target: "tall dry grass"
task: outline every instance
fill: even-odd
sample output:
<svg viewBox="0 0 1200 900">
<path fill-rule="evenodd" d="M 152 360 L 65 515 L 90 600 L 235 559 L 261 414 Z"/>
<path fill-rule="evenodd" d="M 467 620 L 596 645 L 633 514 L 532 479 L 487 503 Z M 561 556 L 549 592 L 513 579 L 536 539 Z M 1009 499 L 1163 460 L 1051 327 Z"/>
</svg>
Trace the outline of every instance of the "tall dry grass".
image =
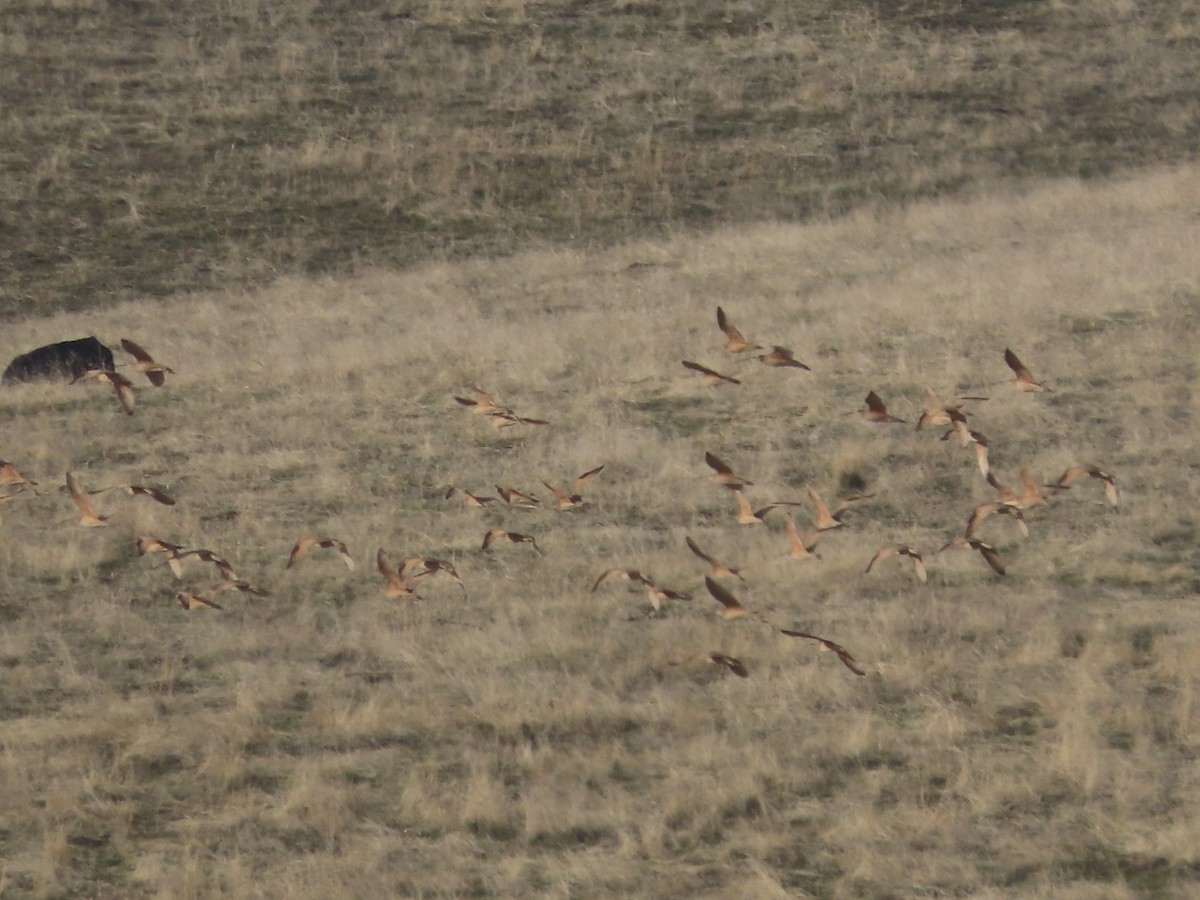
<svg viewBox="0 0 1200 900">
<path fill-rule="evenodd" d="M 31 386 L 0 393 L 1 453 L 42 485 L 0 510 L 0 656 L 2 893 L 41 897 L 615 896 L 1187 896 L 1200 872 L 1193 658 L 1197 572 L 1194 469 L 1197 171 L 1184 167 L 1100 186 L 1066 182 L 806 226 L 763 225 L 584 254 L 564 250 L 328 280 L 285 279 L 261 291 L 210 293 L 19 322 L 6 332 L 15 349 L 95 330 L 108 343 L 131 336 L 180 372 L 158 391 L 142 383 L 135 415 L 126 418 L 103 385 Z M 990 438 L 993 471 L 1010 483 L 1024 464 L 1049 481 L 1074 462 L 1096 461 L 1117 475 L 1123 505 L 1112 511 L 1094 482 L 1079 484 L 1030 516 L 1030 539 L 992 518 L 981 529 L 1009 566 L 1001 580 L 973 553 L 932 554 L 991 495 L 968 452 L 911 426 L 875 427 L 849 415 L 874 388 L 900 417 L 916 420 L 926 384 L 941 393 L 987 392 L 971 423 Z M 753 502 L 801 498 L 808 483 L 829 499 L 862 489 L 876 494 L 819 544 L 820 559 L 791 561 L 779 518 L 751 528 L 734 525 L 729 495 L 707 480 L 706 449 L 748 474 Z M 185 613 L 172 600 L 173 578 L 133 546 L 142 533 L 218 551 L 272 596 L 221 595 L 226 611 Z M 857 679 L 831 656 L 752 622 L 720 622 L 685 535 L 746 571 L 734 590 L 752 610 L 843 643 L 870 674 Z M 538 491 L 603 462 L 580 511 L 473 510 L 442 496 L 448 484 L 488 494 L 496 482 Z M 385 599 L 372 561 L 376 549 L 453 559 L 470 591 L 430 581 L 419 605 Z M 68 469 L 91 488 L 124 481 L 154 483 L 179 498 L 173 509 L 116 493 L 96 498 L 111 527 L 77 529 L 62 482 Z M 717 304 L 754 340 L 791 346 L 812 372 L 773 370 L 721 353 Z M 652 618 L 642 594 L 589 587 L 610 566 L 635 567 L 694 595 Z M 451 400 L 474 384 L 551 426 L 494 430 Z M 347 540 L 359 567 L 317 554 L 285 571 L 291 543 L 311 533 Z M 893 560 L 863 575 L 874 549 L 897 539 L 926 552 L 927 586 Z M 1013 347 L 1055 393 L 1023 396 L 1005 385 L 1004 347 Z M 711 391 L 679 366 L 684 357 L 737 373 L 743 385 Z M 515 545 L 479 550 L 484 530 L 497 525 L 536 535 L 546 555 Z M 744 660 L 752 675 L 742 681 L 693 658 L 716 650 Z M 189 560 L 183 584 L 201 590 L 216 576 Z"/>
<path fill-rule="evenodd" d="M 259 0 L 253 3 L 101 3 L 90 0 L 22 0 L 0 8 L 0 98 L 7 124 L 0 132 L 1 317 L 17 318 L 187 291 L 248 289 L 280 276 L 306 277 L 528 249 L 548 243 L 576 248 L 771 218 L 800 221 L 883 203 L 942 196 L 999 180 L 1060 175 L 1089 178 L 1195 158 L 1197 142 L 1195 59 L 1200 19 L 1191 0 L 972 3 L 821 0 L 692 0 L 685 4 L 548 0 L 520 3 Z"/>
</svg>

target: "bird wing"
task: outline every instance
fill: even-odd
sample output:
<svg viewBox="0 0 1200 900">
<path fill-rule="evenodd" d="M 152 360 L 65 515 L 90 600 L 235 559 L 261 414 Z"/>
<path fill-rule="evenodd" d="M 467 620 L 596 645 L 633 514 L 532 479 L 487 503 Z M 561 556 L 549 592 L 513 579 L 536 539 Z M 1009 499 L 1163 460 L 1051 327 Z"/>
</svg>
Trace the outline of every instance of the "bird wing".
<svg viewBox="0 0 1200 900">
<path fill-rule="evenodd" d="M 604 468 L 604 463 L 583 473 L 576 478 L 573 487 L 574 493 L 578 494 L 582 493 L 583 486 L 588 479 L 602 471 Z"/>
<path fill-rule="evenodd" d="M 1019 380 L 1033 382 L 1033 378 L 1031 373 L 1011 350 L 1006 348 L 1004 356 L 1006 364 L 1012 369 Z"/>
<path fill-rule="evenodd" d="M 68 472 L 66 475 L 66 484 L 73 500 L 84 516 L 95 518 L 99 518 L 96 512 L 90 503 L 84 490 L 72 474 Z"/>
<path fill-rule="evenodd" d="M 727 609 L 732 610 L 745 609 L 733 594 L 717 582 L 710 576 L 705 576 L 705 584 L 710 594 Z"/>
<path fill-rule="evenodd" d="M 127 352 L 134 356 L 140 362 L 154 364 L 155 362 L 152 356 L 139 345 L 130 339 L 122 338 L 120 342 L 121 347 Z"/>
</svg>

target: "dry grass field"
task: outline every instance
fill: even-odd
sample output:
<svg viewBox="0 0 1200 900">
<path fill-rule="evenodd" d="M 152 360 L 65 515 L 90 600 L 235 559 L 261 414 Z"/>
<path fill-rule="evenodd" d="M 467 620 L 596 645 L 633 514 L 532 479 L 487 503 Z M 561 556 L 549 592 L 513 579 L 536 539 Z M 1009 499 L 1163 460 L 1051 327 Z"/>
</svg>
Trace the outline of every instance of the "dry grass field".
<svg viewBox="0 0 1200 900">
<path fill-rule="evenodd" d="M 3 503 L 0 522 L 0 895 L 7 897 L 939 897 L 1192 897 L 1200 887 L 1200 714 L 1195 703 L 1200 626 L 1195 453 L 1200 169 L 1189 165 L 1104 183 L 1066 180 L 812 223 L 752 225 L 691 237 L 645 238 L 596 251 L 557 250 L 190 294 L 12 321 L 4 331 L 13 352 L 64 337 L 134 338 L 179 373 L 157 389 L 137 375 L 137 408 L 127 417 L 105 384 L 37 385 L 0 391 L 0 453 L 41 486 Z M 1117 509 L 1087 477 L 1028 514 L 1029 538 L 1000 515 L 980 527 L 1008 569 L 1000 578 L 974 552 L 932 552 L 961 531 L 972 507 L 994 498 L 970 451 L 915 425 L 927 385 L 942 396 L 981 393 L 969 423 L 989 439 L 992 472 L 1009 485 L 1026 464 L 1047 483 L 1078 462 L 1103 465 L 1122 491 Z M 872 492 L 804 561 L 788 558 L 782 509 L 741 527 L 729 492 L 709 479 L 706 450 L 749 479 L 752 504 Z M 206 591 L 213 567 L 187 558 L 181 580 L 134 544 L 141 534 L 215 551 L 271 595 L 219 594 L 224 611 L 180 609 L 174 590 Z M 757 620 L 722 621 L 686 537 L 744 572 L 727 586 L 754 612 L 845 645 L 866 676 Z M 578 509 L 469 508 L 448 486 L 494 496 L 496 483 L 540 493 L 602 463 Z M 418 553 L 452 561 L 465 582 L 425 580 L 420 602 L 387 598 L 373 561 L 380 547 L 395 561 Z M 135 482 L 168 491 L 175 507 L 112 491 L 93 498 L 109 527 L 81 529 L 63 481 L 68 470 L 88 488 Z M 789 346 L 812 371 L 768 367 L 722 352 L 717 305 L 754 341 Z M 453 401 L 474 385 L 546 424 L 496 429 Z M 622 583 L 589 589 L 611 567 L 636 568 L 693 597 L 652 611 L 643 593 Z M 290 547 L 303 535 L 344 539 L 357 568 L 320 549 L 287 570 Z M 863 573 L 876 549 L 899 540 L 924 553 L 928 584 L 892 558 Z M 1052 393 L 1020 393 L 1007 384 L 1003 350 L 1011 346 Z M 853 415 L 872 389 L 908 424 L 873 425 Z M 710 388 L 680 364 L 687 358 L 737 376 L 742 384 Z M 535 535 L 543 554 L 523 544 L 480 545 L 493 526 Z M 715 651 L 743 661 L 748 679 L 695 658 Z"/>
<path fill-rule="evenodd" d="M 979 182 L 1060 175 L 1084 178 L 1193 159 L 1200 144 L 1199 10 L 1193 0 L 587 0 L 184 0 L 5 0 L 0 18 L 0 318 L 199 290 L 262 284 L 277 277 L 333 274 L 511 251 L 539 242 L 578 247 L 768 218 L 802 222 L 875 203 L 935 197 Z"/>
</svg>

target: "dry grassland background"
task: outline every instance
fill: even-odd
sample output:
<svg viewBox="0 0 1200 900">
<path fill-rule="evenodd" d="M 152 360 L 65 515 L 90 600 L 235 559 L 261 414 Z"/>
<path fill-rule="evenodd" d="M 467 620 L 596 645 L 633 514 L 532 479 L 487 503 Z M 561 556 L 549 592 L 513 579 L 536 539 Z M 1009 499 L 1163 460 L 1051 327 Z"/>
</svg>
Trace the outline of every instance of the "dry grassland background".
<svg viewBox="0 0 1200 900">
<path fill-rule="evenodd" d="M 367 266 L 510 252 L 534 242 L 607 243 L 689 227 L 837 214 L 867 203 L 904 201 L 1016 176 L 1100 176 L 1123 169 L 1193 159 L 1200 141 L 1199 10 L 1193 0 L 544 0 L 211 0 L 8 0 L 0 6 L 0 317 L 272 280 L 279 275 L 347 273 Z"/>
<path fill-rule="evenodd" d="M 35 385 L 0 393 L 4 454 L 42 487 L 3 506 L 0 530 L 1 895 L 19 897 L 930 897 L 1186 897 L 1200 882 L 1200 722 L 1195 702 L 1198 581 L 1195 448 L 1200 170 L 1187 165 L 1097 185 L 1070 180 L 804 225 L 761 224 L 685 238 L 635 240 L 602 252 L 563 250 L 186 295 L 15 321 L 5 331 L 15 349 L 85 333 L 136 339 L 180 373 L 159 390 L 141 382 L 135 415 L 125 417 L 105 385 Z M 1024 464 L 1048 482 L 1073 463 L 1096 462 L 1115 474 L 1123 495 L 1115 511 L 1089 479 L 1030 514 L 1030 538 L 993 517 L 981 529 L 1009 566 L 1001 579 L 974 553 L 931 554 L 992 494 L 967 450 L 913 429 L 924 391 L 988 393 L 971 422 L 990 439 L 993 471 L 1010 483 Z M 757 527 L 737 526 L 729 493 L 707 479 L 706 449 L 751 478 L 753 502 L 874 492 L 806 561 L 790 560 L 778 513 Z M 169 571 L 133 549 L 140 534 L 216 550 L 272 596 L 222 595 L 225 612 L 180 610 Z M 745 571 L 732 588 L 751 609 L 846 645 L 869 675 L 857 679 L 834 658 L 753 621 L 721 622 L 685 535 Z M 442 495 L 449 484 L 486 494 L 496 482 L 535 491 L 603 463 L 580 510 L 471 509 Z M 377 549 L 452 559 L 467 584 L 427 582 L 422 604 L 385 599 L 372 560 Z M 68 469 L 90 488 L 129 481 L 157 485 L 179 499 L 173 509 L 117 493 L 96 498 L 111 527 L 79 529 L 62 483 Z M 775 370 L 721 352 L 717 304 L 754 340 L 791 346 L 813 371 Z M 636 567 L 693 596 L 653 617 L 641 593 L 589 586 L 612 566 Z M 474 384 L 550 426 L 496 430 L 452 401 Z M 285 571 L 292 542 L 306 534 L 342 537 L 359 563 L 354 573 L 319 552 Z M 897 540 L 926 552 L 928 585 L 893 560 L 864 575 L 873 551 Z M 1004 347 L 1012 347 L 1054 393 L 1022 395 L 1005 384 Z M 875 426 L 849 415 L 874 388 L 909 425 Z M 708 389 L 679 364 L 687 357 L 739 375 L 743 385 Z M 537 536 L 545 555 L 515 544 L 479 549 L 484 530 L 498 525 Z M 748 680 L 690 659 L 715 650 L 745 661 Z M 189 560 L 183 583 L 199 590 L 216 577 Z"/>
</svg>

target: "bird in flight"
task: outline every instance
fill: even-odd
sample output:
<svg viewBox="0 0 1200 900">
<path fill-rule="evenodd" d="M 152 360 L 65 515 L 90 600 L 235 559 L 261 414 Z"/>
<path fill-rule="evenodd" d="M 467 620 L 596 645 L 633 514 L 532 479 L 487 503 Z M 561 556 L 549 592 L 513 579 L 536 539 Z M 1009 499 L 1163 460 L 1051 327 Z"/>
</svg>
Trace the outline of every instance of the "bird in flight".
<svg viewBox="0 0 1200 900">
<path fill-rule="evenodd" d="M 978 539 L 963 537 L 956 537 L 941 547 L 937 552 L 937 554 L 949 549 L 972 549 L 978 551 L 991 568 L 998 574 L 1002 576 L 1006 574 L 1006 570 L 999 556 L 994 547 Z"/>
<path fill-rule="evenodd" d="M 136 400 L 135 391 L 131 381 L 123 375 L 111 370 L 90 370 L 73 378 L 71 384 L 89 378 L 108 383 L 113 387 L 117 398 L 122 408 L 128 415 L 132 415 Z"/>
<path fill-rule="evenodd" d="M 799 532 L 792 516 L 789 512 L 786 516 L 786 533 L 788 537 L 790 546 L 789 557 L 795 559 L 815 558 L 816 554 L 812 552 L 821 536 L 821 532 L 809 532 L 802 536 Z"/>
<path fill-rule="evenodd" d="M 116 484 L 104 488 L 92 490 L 87 493 L 94 495 L 113 490 L 121 490 L 133 496 L 147 496 L 161 504 L 171 506 L 176 504 L 175 499 L 156 488 L 132 484 Z"/>
<path fill-rule="evenodd" d="M 923 583 L 927 582 L 927 572 L 921 554 L 911 547 L 903 544 L 892 544 L 879 549 L 874 555 L 865 569 L 864 574 L 869 573 L 875 565 L 882 560 L 894 555 L 906 556 L 910 561 L 917 579 Z"/>
<path fill-rule="evenodd" d="M 968 401 L 986 401 L 988 397 L 970 396 L 956 397 L 951 404 L 945 404 L 930 388 L 926 387 L 926 398 L 924 410 L 917 423 L 916 430 L 922 430 L 926 425 L 935 426 L 950 425 L 956 422 L 966 422 L 966 413 L 962 406 Z"/>
<path fill-rule="evenodd" d="M 80 525 L 86 527 L 102 527 L 107 525 L 108 516 L 98 515 L 81 485 L 69 471 L 66 475 L 66 484 L 72 499 L 80 511 L 80 515 L 75 521 Z"/>
<path fill-rule="evenodd" d="M 449 499 L 459 494 L 463 495 L 465 504 L 470 507 L 481 508 L 485 507 L 489 504 L 499 502 L 497 497 L 483 496 L 479 496 L 451 485 L 443 497 Z"/>
<path fill-rule="evenodd" d="M 997 480 L 992 472 L 987 475 L 987 481 L 998 492 L 1001 503 L 1024 510 L 1041 505 L 1049 505 L 1046 495 L 1034 478 L 1031 467 L 1025 466 L 1020 471 L 1023 492 L 1019 495 Z"/>
<path fill-rule="evenodd" d="M 204 562 L 211 563 L 216 567 L 222 578 L 227 581 L 236 581 L 238 578 L 230 563 L 223 557 L 211 550 L 204 548 L 197 548 L 177 552 L 176 557 L 179 561 L 192 556 Z"/>
<path fill-rule="evenodd" d="M 234 591 L 249 593 L 255 596 L 263 597 L 270 596 L 270 592 L 263 588 L 242 580 L 222 580 L 211 586 L 208 590 L 217 592 Z"/>
<path fill-rule="evenodd" d="M 602 587 L 615 581 L 622 580 L 644 585 L 651 580 L 638 570 L 617 568 L 613 568 L 606 571 L 599 576 L 593 585 L 590 592 L 594 593 Z"/>
<path fill-rule="evenodd" d="M 676 600 L 689 601 L 693 598 L 688 594 L 661 587 L 647 578 L 643 583 L 643 588 L 654 611 L 659 612 L 663 602 L 669 600 Z"/>
<path fill-rule="evenodd" d="M 850 671 L 859 676 L 865 676 L 866 672 L 858 666 L 853 656 L 842 646 L 835 642 L 807 632 L 792 630 L 780 629 L 781 633 L 792 637 L 810 639 L 818 642 L 820 652 L 834 652 L 839 659 Z"/>
<path fill-rule="evenodd" d="M 510 532 L 497 528 L 488 530 L 483 538 L 482 549 L 487 550 L 492 543 L 498 540 L 506 540 L 512 543 L 527 543 L 531 544 L 534 550 L 541 554 L 542 552 L 533 536 L 526 534 Z"/>
<path fill-rule="evenodd" d="M 1014 372 L 1016 377 L 1009 382 L 1018 390 L 1024 392 L 1052 392 L 1050 388 L 1036 381 L 1029 370 L 1011 350 L 1006 348 L 1004 355 L 1005 362 Z"/>
<path fill-rule="evenodd" d="M 1056 491 L 1068 490 L 1073 482 L 1077 479 L 1085 476 L 1097 479 L 1103 483 L 1106 499 L 1110 505 L 1116 507 L 1119 503 L 1119 496 L 1114 477 L 1110 473 L 1094 465 L 1088 464 L 1071 467 L 1067 469 L 1054 485 L 1047 486 Z"/>
<path fill-rule="evenodd" d="M 704 662 L 726 668 L 739 678 L 749 678 L 749 671 L 741 660 L 723 654 L 715 653 L 700 654 L 688 660 L 672 661 L 671 665 L 681 665 L 690 661 Z"/>
<path fill-rule="evenodd" d="M 760 363 L 770 367 L 790 367 L 808 371 L 810 367 L 795 359 L 793 351 L 785 347 L 774 345 L 770 353 L 757 356 Z"/>
<path fill-rule="evenodd" d="M 136 543 L 138 555 L 141 556 L 147 553 L 164 553 L 177 552 L 185 549 L 180 545 L 166 542 L 151 536 L 142 536 L 138 538 Z"/>
<path fill-rule="evenodd" d="M 137 539 L 136 544 L 138 555 L 142 556 L 148 553 L 162 553 L 167 560 L 167 565 L 172 571 L 176 578 L 182 578 L 182 566 L 179 560 L 179 554 L 184 548 L 180 545 L 162 541 L 151 536 L 142 536 Z"/>
<path fill-rule="evenodd" d="M 711 596 L 721 604 L 720 618 L 729 621 L 741 618 L 751 618 L 769 624 L 771 622 L 760 614 L 751 611 L 744 607 L 732 593 L 710 576 L 705 576 L 705 584 Z"/>
<path fill-rule="evenodd" d="M 382 589 L 386 596 L 397 598 L 410 598 L 421 599 L 408 581 L 402 577 L 399 571 L 391 567 L 387 555 L 383 549 L 379 547 L 376 559 L 378 571 L 385 577 L 385 584 Z"/>
<path fill-rule="evenodd" d="M 682 363 L 685 368 L 698 373 L 707 384 L 715 386 L 725 383 L 734 384 L 741 384 L 740 380 L 723 374 L 693 361 L 683 359 Z"/>
<path fill-rule="evenodd" d="M 456 402 L 468 408 L 470 412 L 483 415 L 492 415 L 497 413 L 512 414 L 512 409 L 496 404 L 493 396 L 474 386 L 468 389 L 475 395 L 474 399 L 455 396 Z"/>
<path fill-rule="evenodd" d="M 569 494 L 546 482 L 542 482 L 555 496 L 558 510 L 565 510 L 575 508 L 583 503 L 582 491 L 588 479 L 597 474 L 604 468 L 604 464 L 603 464 L 585 472 L 577 477 L 572 486 L 572 493 Z"/>
<path fill-rule="evenodd" d="M 548 420 L 524 417 L 510 411 L 511 412 L 495 412 L 489 414 L 489 420 L 493 426 L 498 429 L 518 425 L 528 425 L 543 426 L 551 424 Z"/>
<path fill-rule="evenodd" d="M 752 510 L 746 496 L 738 489 L 732 489 L 738 507 L 737 520 L 738 524 L 747 525 L 762 524 L 767 513 L 783 504 L 778 502 L 771 503 L 756 511 Z"/>
<path fill-rule="evenodd" d="M 717 307 L 717 321 L 719 329 L 725 334 L 727 340 L 723 347 L 725 351 L 732 353 L 739 353 L 763 348 L 759 345 L 754 344 L 746 340 L 742 334 L 731 322 L 721 306 Z"/>
<path fill-rule="evenodd" d="M 432 577 L 439 573 L 443 573 L 456 581 L 466 595 L 466 589 L 465 584 L 454 565 L 448 561 L 442 559 L 430 557 L 407 557 L 400 565 L 398 570 L 402 579 L 409 583 L 415 585 L 423 579 Z"/>
<path fill-rule="evenodd" d="M 190 610 L 205 609 L 224 610 L 221 605 L 200 595 L 185 591 L 175 591 L 175 597 L 184 610 Z"/>
<path fill-rule="evenodd" d="M 524 493 L 514 488 L 501 486 L 497 484 L 495 486 L 500 497 L 506 504 L 519 506 L 527 508 L 540 505 L 541 501 L 534 495 Z"/>
<path fill-rule="evenodd" d="M 290 552 L 285 568 L 291 568 L 306 556 L 310 550 L 315 548 L 326 549 L 336 549 L 347 568 L 353 571 L 355 567 L 355 562 L 348 550 L 345 543 L 340 540 L 332 538 L 322 538 L 306 537 L 298 540 Z"/>
<path fill-rule="evenodd" d="M 966 424 L 965 419 L 954 419 L 950 429 L 941 436 L 940 440 L 947 441 L 953 435 L 957 435 L 961 447 L 973 446 L 977 463 L 982 475 L 986 478 L 989 473 L 989 464 L 988 455 L 989 445 L 987 439 L 980 433 L 969 428 Z"/>
<path fill-rule="evenodd" d="M 0 460 L 0 486 L 16 486 L 20 490 L 27 488 L 38 496 L 37 483 L 24 477 L 11 462 Z"/>
<path fill-rule="evenodd" d="M 714 474 L 710 476 L 711 480 L 733 490 L 739 490 L 746 486 L 752 486 L 753 482 L 747 480 L 741 476 L 735 474 L 729 465 L 707 450 L 704 457 L 707 465 L 714 470 Z"/>
<path fill-rule="evenodd" d="M 690 536 L 685 536 L 685 542 L 692 553 L 709 564 L 712 578 L 736 578 L 744 582 L 745 578 L 740 573 L 740 569 L 727 566 L 708 554 L 699 547 Z"/>
<path fill-rule="evenodd" d="M 865 399 L 866 408 L 855 412 L 859 417 L 869 422 L 882 424 L 887 423 L 904 423 L 904 420 L 889 414 L 881 398 L 873 390 L 868 393 Z"/>
<path fill-rule="evenodd" d="M 975 507 L 968 519 L 964 537 L 968 538 L 972 537 L 984 519 L 991 515 L 996 514 L 1008 515 L 1015 520 L 1023 536 L 1028 537 L 1029 531 L 1021 507 L 1008 503 L 999 503 L 983 504 Z"/>
<path fill-rule="evenodd" d="M 165 374 L 175 374 L 174 370 L 156 362 L 152 356 L 139 345 L 130 339 L 122 338 L 120 344 L 123 349 L 135 357 L 135 362 L 131 364 L 121 364 L 131 366 L 133 370 L 146 375 L 151 384 L 156 387 L 163 386 L 165 379 Z"/>
<path fill-rule="evenodd" d="M 808 496 L 816 511 L 817 517 L 814 522 L 814 526 L 819 532 L 835 529 L 844 525 L 840 518 L 841 514 L 853 506 L 873 498 L 874 494 L 861 495 L 845 498 L 832 512 L 809 485 L 807 489 Z"/>
</svg>

